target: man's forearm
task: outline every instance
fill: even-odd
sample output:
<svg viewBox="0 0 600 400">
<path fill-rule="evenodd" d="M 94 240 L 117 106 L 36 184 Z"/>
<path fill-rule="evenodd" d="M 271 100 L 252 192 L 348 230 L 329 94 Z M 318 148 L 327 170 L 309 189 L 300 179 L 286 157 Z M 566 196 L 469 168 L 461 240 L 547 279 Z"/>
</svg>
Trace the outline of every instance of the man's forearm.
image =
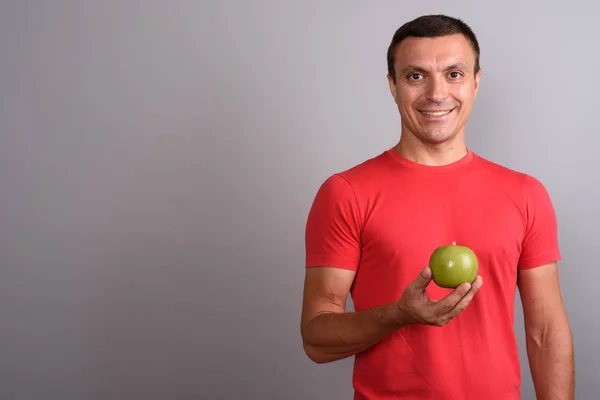
<svg viewBox="0 0 600 400">
<path fill-rule="evenodd" d="M 306 353 L 314 362 L 321 363 L 334 361 L 354 355 L 369 348 L 396 330 L 400 329 L 404 324 L 399 316 L 399 311 L 397 305 L 388 305 L 357 312 L 325 312 L 316 316 L 303 327 L 302 334 Z"/>
<path fill-rule="evenodd" d="M 527 333 L 527 349 L 530 367 L 537 398 L 537 400 L 574 400 L 574 356 L 572 335 L 569 327 L 566 323 L 559 327 L 549 328 L 546 333 L 537 335 Z"/>
</svg>

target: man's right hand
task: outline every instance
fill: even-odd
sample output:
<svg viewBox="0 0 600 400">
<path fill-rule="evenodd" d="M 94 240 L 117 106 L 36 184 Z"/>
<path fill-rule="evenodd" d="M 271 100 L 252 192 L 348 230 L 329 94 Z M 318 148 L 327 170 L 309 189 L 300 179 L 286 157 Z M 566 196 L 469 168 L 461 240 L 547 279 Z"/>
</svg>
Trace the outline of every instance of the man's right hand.
<svg viewBox="0 0 600 400">
<path fill-rule="evenodd" d="M 465 283 L 461 285 L 445 297 L 439 301 L 431 300 L 426 292 L 426 288 L 432 280 L 432 273 L 430 267 L 425 267 L 416 279 L 408 285 L 400 299 L 396 304 L 398 308 L 400 321 L 401 325 L 412 324 L 420 324 L 438 326 L 444 326 L 466 309 L 468 305 L 482 285 L 482 279 L 479 275 L 472 284 Z"/>
<path fill-rule="evenodd" d="M 357 272 L 345 269 L 326 267 L 306 268 L 306 273 L 301 328 L 304 349 L 311 360 L 320 363 L 335 361 L 354 355 L 367 349 L 393 332 L 409 324 L 422 324 L 443 326 L 465 309 L 481 285 L 482 280 L 479 276 L 472 285 L 465 284 L 455 290 L 442 300 L 434 301 L 429 298 L 425 290 L 432 279 L 430 268 L 425 268 L 417 279 L 409 284 L 399 301 L 356 312 L 346 312 L 346 299 Z"/>
</svg>

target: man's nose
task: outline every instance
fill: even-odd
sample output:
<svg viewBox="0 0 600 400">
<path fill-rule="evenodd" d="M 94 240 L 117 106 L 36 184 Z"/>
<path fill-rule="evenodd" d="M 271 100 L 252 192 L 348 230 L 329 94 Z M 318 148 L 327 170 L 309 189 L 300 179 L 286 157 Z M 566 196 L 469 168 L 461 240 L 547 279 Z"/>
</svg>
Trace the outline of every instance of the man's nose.
<svg viewBox="0 0 600 400">
<path fill-rule="evenodd" d="M 431 77 L 428 83 L 425 96 L 429 100 L 433 102 L 439 103 L 446 99 L 448 95 L 448 85 L 446 81 L 443 77 L 437 77 Z"/>
</svg>

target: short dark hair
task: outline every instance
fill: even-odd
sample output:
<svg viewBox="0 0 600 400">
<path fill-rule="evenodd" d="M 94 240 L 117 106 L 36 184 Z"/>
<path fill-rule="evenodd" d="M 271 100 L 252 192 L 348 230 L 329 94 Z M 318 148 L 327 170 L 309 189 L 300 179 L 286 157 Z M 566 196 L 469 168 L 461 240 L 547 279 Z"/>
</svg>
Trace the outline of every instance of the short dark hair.
<svg viewBox="0 0 600 400">
<path fill-rule="evenodd" d="M 388 73 L 392 78 L 393 82 L 396 82 L 394 65 L 396 49 L 401 42 L 408 37 L 427 38 L 446 36 L 456 34 L 462 34 L 469 42 L 475 54 L 475 61 L 474 72 L 477 73 L 480 69 L 479 56 L 480 58 L 480 49 L 476 36 L 470 27 L 466 23 L 459 19 L 444 15 L 425 15 L 408 22 L 401 26 L 395 33 L 388 49 L 387 56 Z"/>
</svg>

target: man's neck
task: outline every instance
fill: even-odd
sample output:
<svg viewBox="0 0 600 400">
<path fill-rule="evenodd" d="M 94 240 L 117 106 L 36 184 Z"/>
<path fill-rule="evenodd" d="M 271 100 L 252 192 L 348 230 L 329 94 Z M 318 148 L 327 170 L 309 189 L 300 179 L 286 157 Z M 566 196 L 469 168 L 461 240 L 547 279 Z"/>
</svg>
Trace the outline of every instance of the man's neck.
<svg viewBox="0 0 600 400">
<path fill-rule="evenodd" d="M 396 150 L 400 155 L 409 160 L 421 164 L 431 166 L 438 166 L 447 165 L 457 161 L 467 155 L 467 148 L 465 142 L 457 137 L 446 143 L 434 144 L 424 143 L 415 138 L 413 140 L 406 138 L 409 136 L 403 136 L 395 147 Z"/>
</svg>

